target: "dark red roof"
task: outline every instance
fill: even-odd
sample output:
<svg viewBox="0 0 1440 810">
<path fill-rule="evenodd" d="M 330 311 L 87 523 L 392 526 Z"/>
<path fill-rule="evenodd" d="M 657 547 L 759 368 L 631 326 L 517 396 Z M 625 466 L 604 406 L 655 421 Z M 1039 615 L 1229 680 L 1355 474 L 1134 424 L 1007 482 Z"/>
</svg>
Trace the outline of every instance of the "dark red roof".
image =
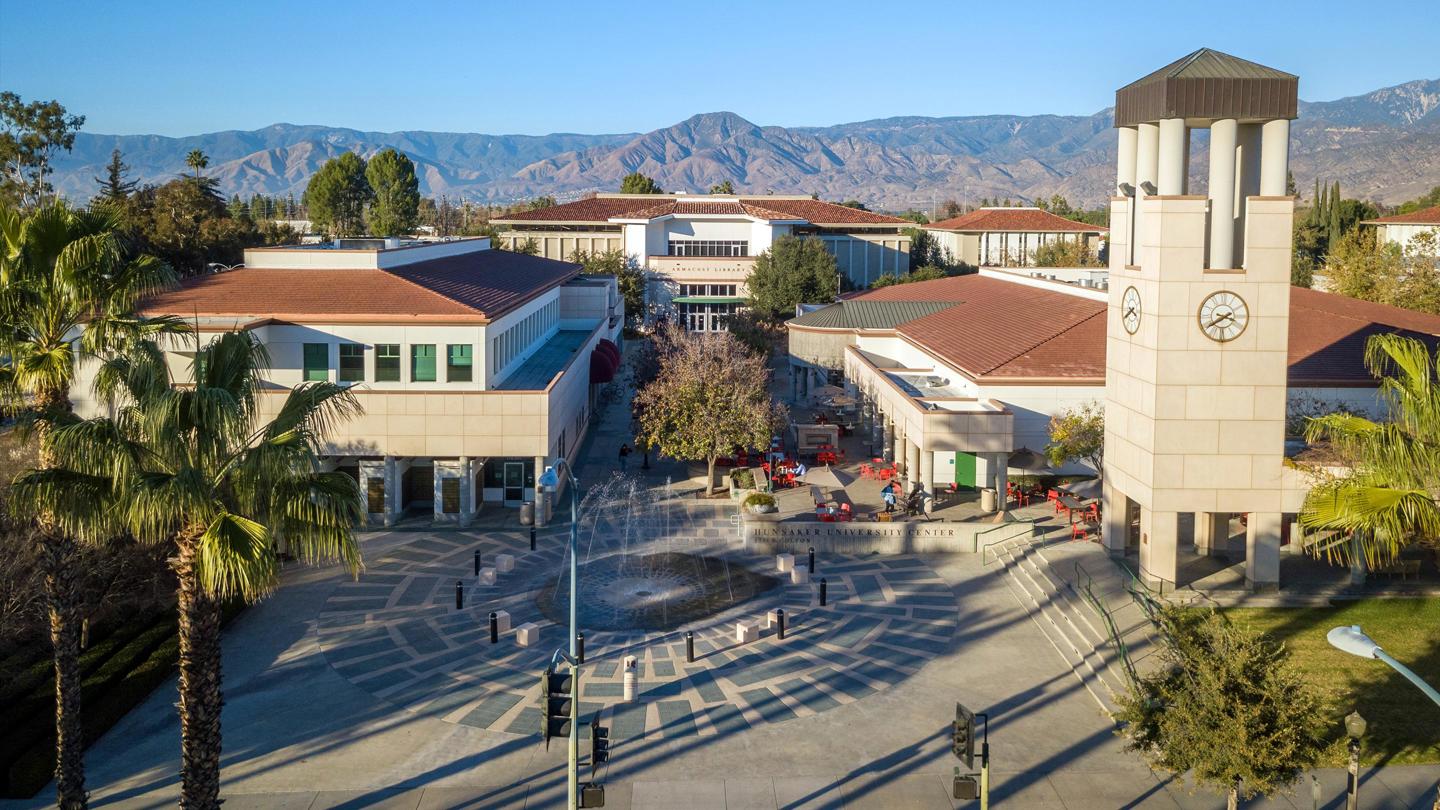
<svg viewBox="0 0 1440 810">
<path fill-rule="evenodd" d="M 708 214 L 750 216 L 764 220 L 801 220 L 816 224 L 871 225 L 911 225 L 907 220 L 812 199 L 789 199 L 769 197 L 739 198 L 738 202 L 726 200 L 707 200 L 697 195 L 694 199 L 664 196 L 598 197 L 510 215 L 493 220 L 498 223 L 576 222 L 606 222 L 613 218 L 624 219 L 650 219 L 669 214 Z"/>
<path fill-rule="evenodd" d="M 579 265 L 501 250 L 484 250 L 384 269 L 291 269 L 245 268 L 187 279 L 179 288 L 151 297 L 143 306 L 144 313 L 211 316 L 230 315 L 299 320 L 307 318 L 428 318 L 444 320 L 491 320 L 578 273 Z"/>
<path fill-rule="evenodd" d="M 1440 225 L 1440 206 L 1434 206 L 1429 208 L 1419 210 L 1405 214 L 1394 215 L 1365 221 L 1365 224 L 1407 224 Z"/>
<path fill-rule="evenodd" d="M 895 331 L 971 376 L 989 381 L 1036 379 L 1103 381 L 1104 375 L 1106 328 L 1106 302 L 975 274 L 930 281 L 896 285 L 858 295 L 855 300 L 928 301 L 955 302 L 955 306 L 899 325 Z M 1364 367 L 1365 342 L 1373 334 L 1396 333 L 1419 338 L 1434 346 L 1440 343 L 1440 316 L 1294 287 L 1291 291 L 1288 382 L 1292 385 L 1374 385 L 1375 379 Z"/>
<path fill-rule="evenodd" d="M 1092 233 L 1109 231 L 1107 227 L 1078 222 L 1035 208 L 982 208 L 962 215 L 925 226 L 936 230 L 1008 232 L 1085 232 Z"/>
</svg>

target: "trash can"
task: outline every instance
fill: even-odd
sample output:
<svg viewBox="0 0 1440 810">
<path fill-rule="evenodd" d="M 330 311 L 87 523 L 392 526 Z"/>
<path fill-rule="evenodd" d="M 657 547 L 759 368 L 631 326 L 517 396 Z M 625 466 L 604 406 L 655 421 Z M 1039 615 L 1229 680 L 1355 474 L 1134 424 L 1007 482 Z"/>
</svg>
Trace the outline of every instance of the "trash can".
<svg viewBox="0 0 1440 810">
<path fill-rule="evenodd" d="M 986 488 L 981 490 L 981 511 L 987 513 L 997 511 L 997 501 L 996 490 L 992 488 Z"/>
<path fill-rule="evenodd" d="M 524 501 L 520 507 L 520 524 L 526 526 L 533 525 L 535 518 L 535 506 L 533 502 L 529 501 Z M 993 498 L 992 500 L 992 508 L 993 506 Z"/>
</svg>

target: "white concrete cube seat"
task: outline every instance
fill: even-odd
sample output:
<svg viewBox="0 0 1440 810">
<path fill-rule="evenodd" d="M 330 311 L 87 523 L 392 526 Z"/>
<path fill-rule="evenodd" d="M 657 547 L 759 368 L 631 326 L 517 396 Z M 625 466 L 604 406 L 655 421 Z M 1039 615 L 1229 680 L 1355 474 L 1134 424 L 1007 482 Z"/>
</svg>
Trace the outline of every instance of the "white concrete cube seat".
<svg viewBox="0 0 1440 810">
<path fill-rule="evenodd" d="M 514 555 L 508 554 L 498 554 L 495 558 L 495 564 L 496 570 L 500 573 L 508 573 L 514 571 L 515 567 L 515 559 Z"/>
<path fill-rule="evenodd" d="M 511 629 L 512 621 L 509 611 L 500 610 L 495 611 L 498 633 L 506 633 Z"/>
<path fill-rule="evenodd" d="M 539 629 L 537 625 L 533 623 L 526 623 L 515 627 L 516 641 L 519 646 L 526 647 L 533 646 L 539 643 Z"/>
<path fill-rule="evenodd" d="M 793 570 L 794 566 L 794 555 L 787 553 L 777 554 L 776 560 L 777 570 L 782 573 Z"/>
<path fill-rule="evenodd" d="M 495 586 L 497 579 L 497 572 L 495 567 L 491 566 L 486 566 L 481 568 L 480 573 L 477 578 L 477 587 Z"/>
<path fill-rule="evenodd" d="M 766 612 L 765 625 L 767 629 L 774 628 L 778 625 L 778 616 L 777 609 L 773 609 Z M 787 623 L 791 621 L 791 614 L 786 613 Z"/>
<path fill-rule="evenodd" d="M 808 568 L 798 567 L 790 570 L 792 584 L 807 584 L 810 579 Z"/>
<path fill-rule="evenodd" d="M 742 621 L 735 624 L 736 642 L 742 644 L 752 642 L 758 639 L 759 635 L 759 630 L 755 623 Z"/>
</svg>

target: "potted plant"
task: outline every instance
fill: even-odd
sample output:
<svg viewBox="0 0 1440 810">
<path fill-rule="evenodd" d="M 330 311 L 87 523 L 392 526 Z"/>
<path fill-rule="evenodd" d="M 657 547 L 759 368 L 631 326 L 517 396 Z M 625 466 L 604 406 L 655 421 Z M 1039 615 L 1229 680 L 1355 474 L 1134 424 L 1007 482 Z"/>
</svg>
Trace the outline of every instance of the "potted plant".
<svg viewBox="0 0 1440 810">
<path fill-rule="evenodd" d="M 748 512 L 754 514 L 769 514 L 779 512 L 773 495 L 765 493 L 756 492 L 749 495 L 744 499 L 742 506 Z"/>
<path fill-rule="evenodd" d="M 755 482 L 753 472 L 747 468 L 735 469 L 730 474 L 730 495 L 732 500 L 739 501 L 755 489 Z"/>
</svg>

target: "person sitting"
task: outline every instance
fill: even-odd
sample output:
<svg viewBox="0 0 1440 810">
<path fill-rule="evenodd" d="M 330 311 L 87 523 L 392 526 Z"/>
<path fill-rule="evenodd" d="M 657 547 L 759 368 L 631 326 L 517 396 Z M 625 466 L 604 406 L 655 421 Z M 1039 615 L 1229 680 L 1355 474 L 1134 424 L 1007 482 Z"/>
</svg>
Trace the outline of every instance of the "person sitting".
<svg viewBox="0 0 1440 810">
<path fill-rule="evenodd" d="M 803 478 L 809 470 L 803 462 L 797 461 L 794 466 L 792 474 L 797 478 Z"/>
</svg>

